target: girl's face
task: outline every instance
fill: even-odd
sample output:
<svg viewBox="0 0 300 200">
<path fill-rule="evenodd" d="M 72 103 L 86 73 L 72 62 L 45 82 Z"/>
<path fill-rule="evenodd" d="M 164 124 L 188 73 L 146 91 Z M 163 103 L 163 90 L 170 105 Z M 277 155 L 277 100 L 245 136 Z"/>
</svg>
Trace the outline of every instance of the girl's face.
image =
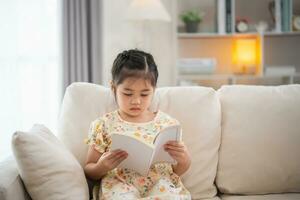
<svg viewBox="0 0 300 200">
<path fill-rule="evenodd" d="M 127 78 L 120 84 L 115 87 L 115 92 L 116 98 L 120 111 L 127 115 L 129 117 L 143 117 L 148 111 L 148 107 L 149 109 L 153 96 L 154 92 L 154 88 L 151 84 L 149 80 L 134 78 Z"/>
</svg>

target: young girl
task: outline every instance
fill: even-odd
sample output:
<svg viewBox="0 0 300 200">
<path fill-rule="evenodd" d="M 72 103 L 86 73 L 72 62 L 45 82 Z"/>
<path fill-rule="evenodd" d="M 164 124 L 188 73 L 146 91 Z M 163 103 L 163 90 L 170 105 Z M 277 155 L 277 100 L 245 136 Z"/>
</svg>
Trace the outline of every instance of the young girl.
<svg viewBox="0 0 300 200">
<path fill-rule="evenodd" d="M 157 67 L 151 54 L 137 50 L 129 50 L 119 54 L 113 63 L 111 88 L 118 106 L 118 110 L 108 113 L 92 122 L 89 135 L 87 142 L 90 146 L 87 156 L 86 164 L 84 170 L 87 176 L 92 179 L 97 180 L 101 179 L 101 189 L 94 199 L 152 199 L 191 199 L 190 194 L 183 185 L 179 176 L 186 172 L 190 166 L 191 160 L 186 147 L 182 142 L 170 141 L 164 145 L 165 150 L 178 162 L 175 166 L 167 163 L 159 163 L 152 165 L 147 176 L 145 177 L 130 169 L 118 168 L 118 165 L 128 156 L 126 152 L 121 150 L 110 151 L 110 134 L 115 133 L 128 134 L 143 140 L 145 142 L 152 143 L 156 135 L 164 128 L 178 123 L 179 122 L 162 111 L 152 112 L 148 110 L 151 103 L 156 85 L 158 76 Z"/>
</svg>

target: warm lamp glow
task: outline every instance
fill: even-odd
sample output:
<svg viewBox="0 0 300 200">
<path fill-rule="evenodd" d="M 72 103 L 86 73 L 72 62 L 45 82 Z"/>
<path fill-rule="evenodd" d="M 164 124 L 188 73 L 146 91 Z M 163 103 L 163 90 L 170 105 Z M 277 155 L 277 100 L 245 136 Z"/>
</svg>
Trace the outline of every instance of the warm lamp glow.
<svg viewBox="0 0 300 200">
<path fill-rule="evenodd" d="M 255 73 L 257 65 L 259 64 L 259 49 L 257 41 L 257 39 L 253 38 L 248 39 L 250 38 L 244 39 L 246 38 L 239 38 L 241 39 L 237 39 L 234 41 L 233 58 L 233 63 L 239 68 L 238 72 L 243 73 L 249 73 L 247 72 Z M 252 70 L 249 69 L 252 68 Z"/>
</svg>

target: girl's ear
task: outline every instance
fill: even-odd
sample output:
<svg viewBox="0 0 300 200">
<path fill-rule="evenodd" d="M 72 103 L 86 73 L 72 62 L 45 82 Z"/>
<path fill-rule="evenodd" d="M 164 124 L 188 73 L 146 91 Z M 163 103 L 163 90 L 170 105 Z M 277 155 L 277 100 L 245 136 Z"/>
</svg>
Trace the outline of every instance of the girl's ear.
<svg viewBox="0 0 300 200">
<path fill-rule="evenodd" d="M 110 82 L 110 86 L 113 93 L 115 94 L 116 90 L 115 84 L 114 84 L 112 80 Z"/>
<path fill-rule="evenodd" d="M 110 94 L 112 94 L 114 98 L 113 98 L 115 103 L 117 104 L 116 93 L 116 87 L 112 80 L 110 81 L 110 85 L 112 93 Z"/>
<path fill-rule="evenodd" d="M 110 80 L 110 87 L 112 91 L 114 87 L 113 82 L 114 81 Z"/>
</svg>

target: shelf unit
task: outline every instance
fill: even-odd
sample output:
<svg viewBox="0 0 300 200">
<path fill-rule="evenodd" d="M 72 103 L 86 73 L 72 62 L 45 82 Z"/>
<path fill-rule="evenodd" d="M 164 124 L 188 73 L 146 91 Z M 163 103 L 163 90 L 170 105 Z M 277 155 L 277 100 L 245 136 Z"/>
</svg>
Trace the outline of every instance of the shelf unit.
<svg viewBox="0 0 300 200">
<path fill-rule="evenodd" d="M 289 84 L 293 84 L 295 83 L 295 79 L 300 79 L 300 73 L 296 73 L 292 75 L 244 75 L 224 74 L 217 74 L 207 75 L 203 74 L 199 75 L 191 74 L 187 74 L 181 75 L 178 77 L 179 81 L 192 81 L 211 80 L 225 80 L 227 84 L 236 84 L 240 81 L 254 80 L 267 79 L 281 79 L 285 82 Z"/>
<path fill-rule="evenodd" d="M 249 1 L 243 0 L 231 0 L 232 18 L 232 27 L 230 32 L 222 31 L 218 30 L 219 26 L 218 23 L 221 18 L 217 16 L 221 14 L 218 5 L 221 1 L 225 2 L 228 0 L 218 0 L 214 1 L 208 0 L 186 0 L 184 1 L 178 0 L 175 7 L 176 25 L 177 59 L 184 58 L 202 58 L 213 57 L 217 59 L 217 69 L 215 74 L 207 75 L 203 74 L 195 75 L 181 74 L 176 67 L 177 84 L 180 84 L 180 81 L 185 81 L 200 82 L 204 80 L 217 81 L 225 78 L 225 83 L 230 84 L 238 83 L 238 80 L 263 80 L 276 79 L 283 80 L 282 84 L 300 83 L 300 58 L 300 31 L 281 31 L 276 24 L 272 25 L 271 16 L 267 16 L 270 14 L 266 7 L 270 2 L 274 2 L 277 6 L 281 5 L 281 1 L 287 0 L 253 0 Z M 259 37 L 261 40 L 261 73 L 254 75 L 243 75 L 241 76 L 232 74 L 232 48 L 233 40 L 238 37 Z M 196 33 L 187 33 L 183 31 L 183 25 L 178 16 L 183 10 L 202 8 L 206 14 L 200 27 L 200 31 Z M 268 76 L 264 74 L 264 68 L 273 66 L 295 66 L 297 73 L 290 76 Z M 237 33 L 235 29 L 235 22 L 237 18 L 248 18 L 251 23 L 249 23 L 249 31 L 244 33 Z M 254 28 L 254 24 L 262 20 L 266 21 L 269 25 L 269 30 L 259 35 Z M 293 15 L 300 15 L 300 0 L 290 0 L 293 4 Z M 278 81 L 274 81 L 274 84 L 280 84 Z M 245 6 L 247 9 L 246 13 L 244 10 Z M 244 12 L 245 16 L 241 16 Z"/>
<path fill-rule="evenodd" d="M 223 37 L 227 37 L 244 36 L 255 36 L 259 34 L 256 32 L 249 32 L 247 33 L 236 33 L 228 34 L 210 33 L 177 33 L 177 37 L 180 39 L 181 38 L 210 38 Z M 266 32 L 262 34 L 265 36 L 300 36 L 300 31 L 296 32 L 284 32 L 280 33 L 274 32 Z"/>
</svg>

